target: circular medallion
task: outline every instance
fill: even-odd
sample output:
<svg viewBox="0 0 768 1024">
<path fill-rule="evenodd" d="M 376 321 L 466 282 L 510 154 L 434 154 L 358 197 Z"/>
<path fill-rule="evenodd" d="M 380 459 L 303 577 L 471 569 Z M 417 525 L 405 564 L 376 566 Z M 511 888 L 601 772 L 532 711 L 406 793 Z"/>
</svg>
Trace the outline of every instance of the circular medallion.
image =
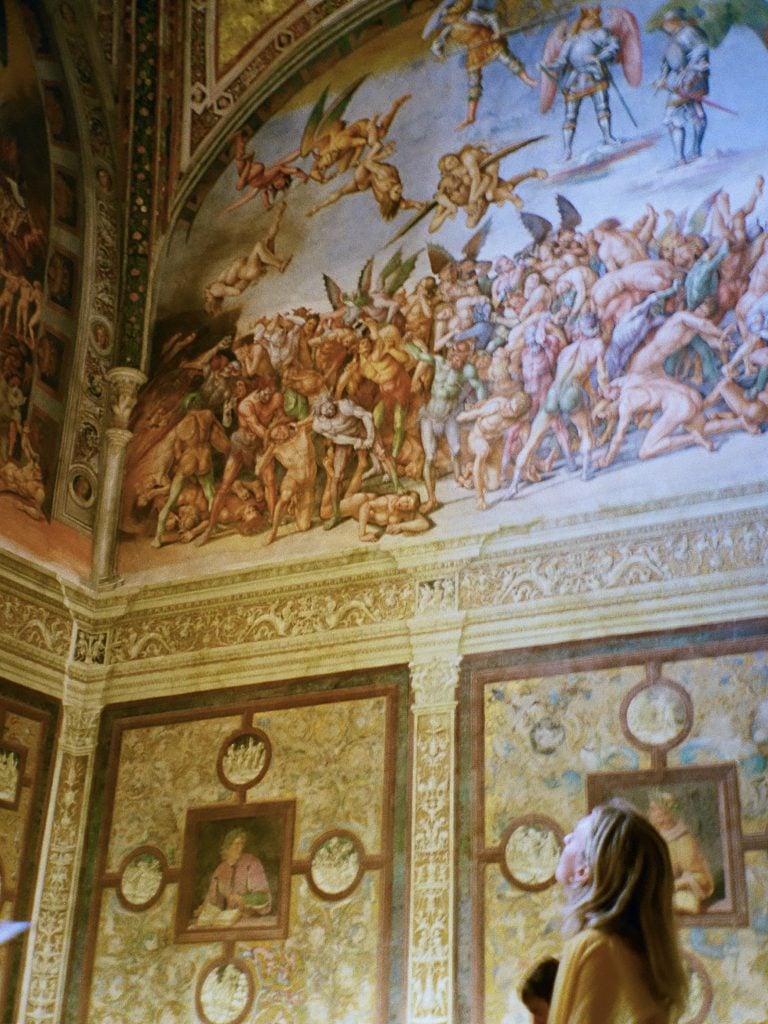
<svg viewBox="0 0 768 1024">
<path fill-rule="evenodd" d="M 363 848 L 358 838 L 352 833 L 341 830 L 321 837 L 314 845 L 310 855 L 310 869 L 309 876 L 310 886 L 316 894 L 326 899 L 342 899 L 353 891 L 362 876 L 363 868 L 362 862 Z"/>
<path fill-rule="evenodd" d="M 252 1006 L 254 995 L 254 985 L 252 976 L 244 961 L 237 959 L 220 959 L 204 967 L 199 980 L 196 993 L 196 1003 L 199 1016 L 207 1024 L 240 1024 L 248 1014 Z"/>
<path fill-rule="evenodd" d="M 246 729 L 229 736 L 224 742 L 220 751 L 217 768 L 220 779 L 229 789 L 240 790 L 248 789 L 260 781 L 268 769 L 271 758 L 271 744 L 267 735 L 259 729 Z"/>
<path fill-rule="evenodd" d="M 502 871 L 510 882 L 517 887 L 527 891 L 539 891 L 552 885 L 563 844 L 563 833 L 555 821 L 545 816 L 527 815 L 515 819 L 509 827 L 502 841 Z"/>
<path fill-rule="evenodd" d="M 133 851 L 124 861 L 120 871 L 118 894 L 123 905 L 132 910 L 145 910 L 159 898 L 165 884 L 165 859 L 162 852 L 153 847 L 146 846 Z"/>
<path fill-rule="evenodd" d="M 685 1009 L 680 1019 L 680 1024 L 701 1024 L 707 1017 L 712 1004 L 713 994 L 712 984 L 706 969 L 701 960 L 686 950 L 683 954 L 683 962 L 688 974 L 689 991 Z"/>
<path fill-rule="evenodd" d="M 96 318 L 92 323 L 91 328 L 91 341 L 96 352 L 101 355 L 106 355 L 110 352 L 112 345 L 112 340 L 109 328 L 106 322 Z"/>
<path fill-rule="evenodd" d="M 643 682 L 631 690 L 623 700 L 620 713 L 623 731 L 632 744 L 644 750 L 668 750 L 677 745 L 688 735 L 693 722 L 693 711 L 690 697 L 682 686 L 666 678 L 659 678 L 651 682 Z"/>
<path fill-rule="evenodd" d="M 92 506 L 95 500 L 95 488 L 94 483 L 89 474 L 81 470 L 73 475 L 69 483 L 69 488 L 71 496 L 78 505 L 83 508 L 88 508 Z"/>
<path fill-rule="evenodd" d="M 565 730 L 559 721 L 552 717 L 544 715 L 532 727 L 529 735 L 532 748 L 538 754 L 549 755 L 555 752 L 565 740 Z"/>
</svg>

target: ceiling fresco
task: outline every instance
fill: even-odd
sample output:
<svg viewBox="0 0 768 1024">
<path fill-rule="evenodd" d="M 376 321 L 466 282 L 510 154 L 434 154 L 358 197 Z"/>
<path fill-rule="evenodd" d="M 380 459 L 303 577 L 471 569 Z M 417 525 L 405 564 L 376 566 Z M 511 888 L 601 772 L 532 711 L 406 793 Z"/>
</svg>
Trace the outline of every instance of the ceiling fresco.
<svg viewBox="0 0 768 1024">
<path fill-rule="evenodd" d="M 647 4 L 573 12 L 536 30 L 510 34 L 501 5 L 446 2 L 381 34 L 292 94 L 262 128 L 233 133 L 218 163 L 223 169 L 190 222 L 178 223 L 155 281 L 157 313 L 150 378 L 135 412 L 121 519 L 124 570 L 218 559 L 300 559 L 372 545 L 418 545 L 449 535 L 487 532 L 548 516 L 618 514 L 641 495 L 651 505 L 684 500 L 716 479 L 722 488 L 757 486 L 764 470 L 767 366 L 763 313 L 768 254 L 763 254 L 767 203 L 762 192 L 767 127 L 756 82 L 765 82 L 768 59 L 758 23 L 711 8 L 709 21 Z"/>
<path fill-rule="evenodd" d="M 217 39 L 216 52 L 218 67 L 226 67 L 241 53 L 245 45 L 252 40 L 272 22 L 288 11 L 294 4 L 293 0 L 262 0 L 255 5 L 247 0 L 218 0 L 216 7 Z"/>
</svg>

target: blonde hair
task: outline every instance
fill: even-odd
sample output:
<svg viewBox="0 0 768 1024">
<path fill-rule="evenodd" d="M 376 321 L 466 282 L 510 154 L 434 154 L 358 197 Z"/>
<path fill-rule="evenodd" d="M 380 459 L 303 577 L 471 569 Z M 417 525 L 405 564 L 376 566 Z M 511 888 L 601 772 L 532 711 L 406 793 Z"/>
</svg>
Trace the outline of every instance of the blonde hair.
<svg viewBox="0 0 768 1024">
<path fill-rule="evenodd" d="M 588 927 L 619 936 L 644 960 L 647 968 L 647 980 L 652 993 L 668 1012 L 679 1014 L 684 1009 L 688 986 L 687 977 L 682 961 L 673 906 L 674 878 L 668 849 L 665 841 L 651 823 L 627 802 L 613 800 L 596 808 L 591 815 L 591 834 L 586 846 L 585 857 L 590 869 L 590 878 L 569 908 L 566 925 L 572 934 Z"/>
</svg>

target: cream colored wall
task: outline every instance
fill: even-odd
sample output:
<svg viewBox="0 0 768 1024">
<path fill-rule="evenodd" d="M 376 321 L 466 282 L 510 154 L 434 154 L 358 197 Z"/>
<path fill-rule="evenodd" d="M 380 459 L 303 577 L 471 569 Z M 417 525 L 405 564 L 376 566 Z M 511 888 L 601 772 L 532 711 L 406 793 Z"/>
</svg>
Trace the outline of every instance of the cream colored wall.
<svg viewBox="0 0 768 1024">
<path fill-rule="evenodd" d="M 768 887 L 768 792 L 766 788 L 766 716 L 768 712 L 768 658 L 764 651 L 727 656 L 688 659 L 663 665 L 662 678 L 680 685 L 691 700 L 693 719 L 689 734 L 671 749 L 665 759 L 669 768 L 704 769 L 736 764 L 739 802 L 731 835 L 735 843 L 734 887 L 747 884 L 748 921 L 739 926 L 718 922 L 715 908 L 708 924 L 682 925 L 683 948 L 694 967 L 691 999 L 684 1020 L 763 1022 L 765 1018 L 765 983 L 768 966 L 768 931 L 765 910 Z M 658 770 L 658 756 L 629 739 L 620 725 L 621 702 L 646 679 L 644 665 L 621 665 L 608 669 L 579 670 L 512 681 L 502 679 L 486 684 L 482 691 L 484 796 L 483 845 L 489 849 L 503 843 L 513 819 L 533 813 L 546 816 L 566 833 L 587 809 L 585 785 L 588 774 Z M 498 864 L 489 864 L 485 872 L 482 892 L 485 1023 L 522 1024 L 529 1018 L 514 996 L 515 986 L 541 957 L 559 955 L 562 896 L 555 885 L 529 893 L 510 883 Z M 541 752 L 530 740 L 537 723 L 545 723 L 553 740 Z M 520 854 L 520 865 L 540 871 L 547 847 L 530 865 Z M 743 849 L 752 846 L 752 836 L 763 848 L 747 852 L 745 872 L 741 865 Z M 737 894 L 732 891 L 714 905 L 727 907 Z M 711 987 L 711 1009 L 706 1006 L 705 993 Z M 663 791 L 663 774 L 655 783 Z"/>
</svg>

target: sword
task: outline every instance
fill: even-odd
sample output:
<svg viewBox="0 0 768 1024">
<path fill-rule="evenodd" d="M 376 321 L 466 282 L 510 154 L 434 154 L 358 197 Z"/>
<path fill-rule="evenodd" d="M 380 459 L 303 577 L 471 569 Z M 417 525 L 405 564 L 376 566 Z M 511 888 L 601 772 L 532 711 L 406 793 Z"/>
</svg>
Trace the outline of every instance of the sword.
<svg viewBox="0 0 768 1024">
<path fill-rule="evenodd" d="M 739 116 L 737 111 L 702 96 L 686 93 L 671 87 L 665 83 L 660 83 L 656 88 L 661 88 L 679 97 L 686 102 L 699 102 L 705 105 L 734 116 Z"/>
</svg>

